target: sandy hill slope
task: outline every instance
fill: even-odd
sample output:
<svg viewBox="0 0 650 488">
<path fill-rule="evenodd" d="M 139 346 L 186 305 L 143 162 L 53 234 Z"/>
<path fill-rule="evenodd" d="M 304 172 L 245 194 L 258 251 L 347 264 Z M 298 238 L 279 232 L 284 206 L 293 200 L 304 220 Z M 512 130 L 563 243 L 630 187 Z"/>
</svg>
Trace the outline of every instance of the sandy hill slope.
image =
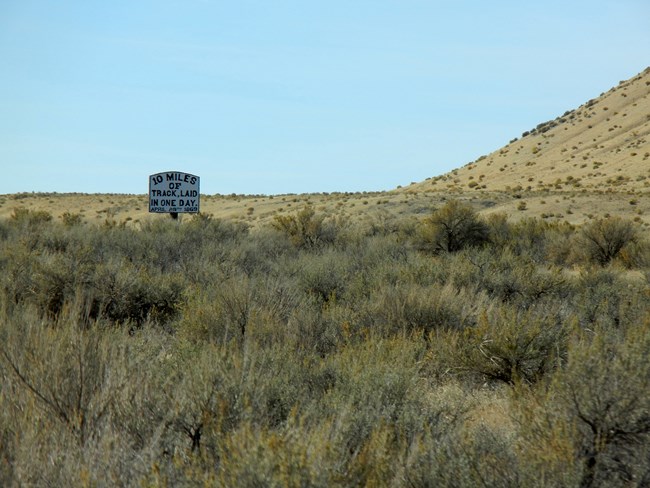
<svg viewBox="0 0 650 488">
<path fill-rule="evenodd" d="M 577 190 L 619 192 L 646 192 L 650 190 L 650 66 L 641 73 L 578 107 L 565 113 L 553 120 L 542 123 L 500 149 L 449 173 L 409 186 L 405 191 L 456 189 L 479 191 L 484 190 L 494 191 Z"/>
<path fill-rule="evenodd" d="M 451 198 L 469 201 L 483 214 L 503 212 L 512 220 L 531 217 L 581 224 L 595 218 L 618 215 L 637 221 L 650 232 L 650 98 L 650 67 L 638 75 L 579 107 L 534 128 L 500 149 L 449 173 L 388 192 L 331 193 L 276 195 L 201 195 L 201 212 L 220 218 L 237 220 L 252 226 L 266 225 L 277 216 L 293 213 L 307 205 L 332 217 L 339 217 L 371 225 L 393 220 L 420 219 Z M 148 195 L 21 193 L 0 196 L 0 220 L 10 218 L 16 209 L 45 210 L 56 219 L 64 219 L 66 214 L 78 214 L 88 223 L 112 222 L 133 225 L 170 216 L 148 213 Z"/>
</svg>

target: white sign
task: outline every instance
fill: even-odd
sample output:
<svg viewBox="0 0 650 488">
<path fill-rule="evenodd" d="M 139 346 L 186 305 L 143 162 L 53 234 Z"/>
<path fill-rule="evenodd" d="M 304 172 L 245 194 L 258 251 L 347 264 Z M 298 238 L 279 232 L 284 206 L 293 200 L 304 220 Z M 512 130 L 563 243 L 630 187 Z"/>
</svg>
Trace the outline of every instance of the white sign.
<svg viewBox="0 0 650 488">
<path fill-rule="evenodd" d="M 149 176 L 149 212 L 160 213 L 199 213 L 199 201 L 200 193 L 199 188 L 200 178 L 196 175 L 175 171 L 168 171 Z"/>
</svg>

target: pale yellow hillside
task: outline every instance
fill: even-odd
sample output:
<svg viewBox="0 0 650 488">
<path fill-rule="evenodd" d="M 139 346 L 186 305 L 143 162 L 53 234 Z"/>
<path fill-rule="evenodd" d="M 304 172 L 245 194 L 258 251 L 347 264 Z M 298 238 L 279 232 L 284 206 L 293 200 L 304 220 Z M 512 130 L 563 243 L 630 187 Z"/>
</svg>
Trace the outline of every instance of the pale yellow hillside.
<svg viewBox="0 0 650 488">
<path fill-rule="evenodd" d="M 551 121 L 543 123 L 509 144 L 454 171 L 408 187 L 405 191 L 457 189 L 477 191 L 533 190 L 570 191 L 574 190 L 645 193 L 650 189 L 650 68 L 646 68 L 642 73 Z"/>
<path fill-rule="evenodd" d="M 579 224 L 601 216 L 618 215 L 637 221 L 650 230 L 650 67 L 640 74 L 551 121 L 543 123 L 502 148 L 452 172 L 388 192 L 373 192 L 283 195 L 201 195 L 201 211 L 214 217 L 240 221 L 252 226 L 267 225 L 275 216 L 295 212 L 307 204 L 330 216 L 368 224 L 407 219 L 420 219 L 451 198 L 469 201 L 483 214 L 503 212 L 512 220 L 533 217 Z M 101 224 L 107 222 L 131 225 L 170 217 L 163 214 L 149 214 L 147 195 L 23 193 L 11 195 L 0 195 L 0 220 L 10 218 L 16 208 L 47 211 L 60 220 L 65 213 L 80 214 L 85 222 Z"/>
</svg>

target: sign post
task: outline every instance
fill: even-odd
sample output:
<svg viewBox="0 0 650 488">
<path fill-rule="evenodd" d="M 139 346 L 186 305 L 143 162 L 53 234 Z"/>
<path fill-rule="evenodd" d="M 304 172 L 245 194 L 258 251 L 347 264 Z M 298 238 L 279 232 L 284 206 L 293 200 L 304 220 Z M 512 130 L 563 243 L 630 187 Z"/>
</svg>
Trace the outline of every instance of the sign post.
<svg viewBox="0 0 650 488">
<path fill-rule="evenodd" d="M 179 213 L 198 213 L 199 209 L 200 189 L 199 190 L 200 179 L 198 176 L 187 173 L 176 171 L 168 171 L 151 175 L 149 178 L 149 212 L 154 213 L 169 213 L 173 219 L 177 218 Z"/>
</svg>

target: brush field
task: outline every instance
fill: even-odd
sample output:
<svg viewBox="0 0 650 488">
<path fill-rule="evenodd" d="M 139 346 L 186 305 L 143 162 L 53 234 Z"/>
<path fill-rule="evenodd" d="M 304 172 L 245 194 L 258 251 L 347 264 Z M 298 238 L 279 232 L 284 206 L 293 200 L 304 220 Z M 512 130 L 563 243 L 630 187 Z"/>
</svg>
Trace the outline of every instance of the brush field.
<svg viewBox="0 0 650 488">
<path fill-rule="evenodd" d="M 537 127 L 506 147 L 450 173 L 388 192 L 297 195 L 202 195 L 200 215 L 149 215 L 146 195 L 25 193 L 0 197 L 0 486 L 161 486 L 624 487 L 650 487 L 650 253 L 647 150 L 649 69 L 577 110 Z"/>
<path fill-rule="evenodd" d="M 108 219 L 93 224 L 72 213 L 57 219 L 43 210 L 18 209 L 0 225 L 0 486 L 19 486 L 647 486 L 650 481 L 650 250 L 641 224 L 621 217 L 595 218 L 581 227 L 541 218 L 510 220 L 506 214 L 480 215 L 478 208 L 459 200 L 449 200 L 434 211 L 407 219 L 380 213 L 355 221 L 304 205 L 251 228 L 240 221 L 200 215 L 177 222 L 162 216 L 133 225 Z"/>
</svg>

